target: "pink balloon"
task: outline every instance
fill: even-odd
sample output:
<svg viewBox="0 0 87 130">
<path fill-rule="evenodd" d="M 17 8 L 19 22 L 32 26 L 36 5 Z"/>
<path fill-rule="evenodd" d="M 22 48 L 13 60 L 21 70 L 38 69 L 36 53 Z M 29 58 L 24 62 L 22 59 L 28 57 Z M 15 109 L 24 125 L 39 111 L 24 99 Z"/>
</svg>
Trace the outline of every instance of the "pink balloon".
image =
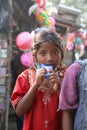
<svg viewBox="0 0 87 130">
<path fill-rule="evenodd" d="M 69 33 L 68 36 L 68 40 L 73 42 L 73 41 L 75 37 L 75 33 L 71 32 L 73 33 Z"/>
<path fill-rule="evenodd" d="M 44 10 L 42 8 L 38 7 L 37 10 L 37 15 L 38 15 Z"/>
<path fill-rule="evenodd" d="M 31 48 L 31 44 L 33 40 L 33 39 L 30 33 L 28 32 L 22 32 L 18 34 L 16 38 L 16 44 L 20 50 L 29 50 Z"/>
<path fill-rule="evenodd" d="M 72 51 L 74 47 L 73 43 L 68 42 L 66 48 L 70 51 Z"/>
<path fill-rule="evenodd" d="M 48 20 L 50 20 L 52 26 L 55 26 L 55 19 L 53 17 L 49 17 Z"/>
<path fill-rule="evenodd" d="M 20 58 L 20 60 L 23 65 L 27 67 L 31 67 L 33 65 L 33 61 L 32 54 L 28 52 L 24 53 L 23 53 Z"/>
</svg>

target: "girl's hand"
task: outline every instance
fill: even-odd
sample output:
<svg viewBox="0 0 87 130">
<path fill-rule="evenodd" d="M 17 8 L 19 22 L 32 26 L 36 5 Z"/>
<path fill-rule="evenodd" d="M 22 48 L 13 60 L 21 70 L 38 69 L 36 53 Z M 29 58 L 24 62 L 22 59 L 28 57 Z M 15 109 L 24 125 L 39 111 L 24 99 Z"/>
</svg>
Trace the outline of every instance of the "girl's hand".
<svg viewBox="0 0 87 130">
<path fill-rule="evenodd" d="M 48 79 L 51 85 L 52 84 L 53 84 L 52 87 L 55 83 L 59 83 L 59 78 L 57 73 L 54 73 L 56 72 L 52 70 L 50 73 L 50 77 L 49 75 Z"/>
<path fill-rule="evenodd" d="M 60 89 L 60 77 L 59 79 L 58 74 L 53 71 L 53 73 L 52 71 L 48 79 L 51 86 L 52 87 L 54 88 L 54 91 L 59 91 Z"/>
<path fill-rule="evenodd" d="M 45 68 L 40 68 L 42 69 L 38 69 L 36 72 L 36 80 L 34 84 L 36 84 L 39 88 L 41 86 L 45 78 L 45 76 L 47 72 Z"/>
</svg>

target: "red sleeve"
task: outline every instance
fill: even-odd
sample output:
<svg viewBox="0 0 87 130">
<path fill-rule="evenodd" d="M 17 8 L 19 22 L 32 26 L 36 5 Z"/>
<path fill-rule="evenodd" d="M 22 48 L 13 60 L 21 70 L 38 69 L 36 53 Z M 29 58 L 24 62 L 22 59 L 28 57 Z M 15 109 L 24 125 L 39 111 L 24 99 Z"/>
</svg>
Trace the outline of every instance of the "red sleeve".
<svg viewBox="0 0 87 130">
<path fill-rule="evenodd" d="M 19 101 L 25 94 L 29 89 L 30 87 L 29 83 L 28 70 L 27 70 L 23 72 L 18 76 L 18 77 L 15 84 L 14 89 L 11 96 L 11 102 L 14 108 L 15 108 L 16 105 Z"/>
</svg>

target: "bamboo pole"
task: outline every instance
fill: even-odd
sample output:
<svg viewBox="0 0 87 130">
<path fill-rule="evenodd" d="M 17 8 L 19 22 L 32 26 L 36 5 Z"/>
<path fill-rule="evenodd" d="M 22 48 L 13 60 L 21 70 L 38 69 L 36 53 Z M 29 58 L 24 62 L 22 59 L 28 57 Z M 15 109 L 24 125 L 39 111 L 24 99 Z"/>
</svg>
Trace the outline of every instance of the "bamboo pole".
<svg viewBox="0 0 87 130">
<path fill-rule="evenodd" d="M 5 103 L 6 107 L 5 118 L 5 130 L 8 130 L 8 122 L 9 118 L 8 120 L 9 113 L 9 109 L 10 99 L 9 101 L 10 97 L 10 93 L 11 79 L 11 75 L 10 77 L 11 71 L 10 63 L 12 56 L 12 34 L 8 34 L 8 42 L 9 40 L 8 49 L 8 64 L 7 71 L 9 74 L 4 75 L 6 78 L 6 105 Z"/>
</svg>

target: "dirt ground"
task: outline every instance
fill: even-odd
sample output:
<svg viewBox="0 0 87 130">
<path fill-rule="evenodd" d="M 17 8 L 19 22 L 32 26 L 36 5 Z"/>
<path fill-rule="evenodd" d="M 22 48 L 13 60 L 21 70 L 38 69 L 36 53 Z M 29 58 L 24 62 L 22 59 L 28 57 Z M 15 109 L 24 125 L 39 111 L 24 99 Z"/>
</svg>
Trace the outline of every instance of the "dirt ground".
<svg viewBox="0 0 87 130">
<path fill-rule="evenodd" d="M 17 130 L 17 126 L 16 121 L 15 114 L 10 116 L 9 117 L 8 130 Z"/>
<path fill-rule="evenodd" d="M 3 115 L 3 117 L 0 130 L 17 130 L 16 118 L 15 113 L 12 107 L 10 106 L 8 118 L 8 127 L 6 127 L 5 122 L 5 117 Z"/>
</svg>

